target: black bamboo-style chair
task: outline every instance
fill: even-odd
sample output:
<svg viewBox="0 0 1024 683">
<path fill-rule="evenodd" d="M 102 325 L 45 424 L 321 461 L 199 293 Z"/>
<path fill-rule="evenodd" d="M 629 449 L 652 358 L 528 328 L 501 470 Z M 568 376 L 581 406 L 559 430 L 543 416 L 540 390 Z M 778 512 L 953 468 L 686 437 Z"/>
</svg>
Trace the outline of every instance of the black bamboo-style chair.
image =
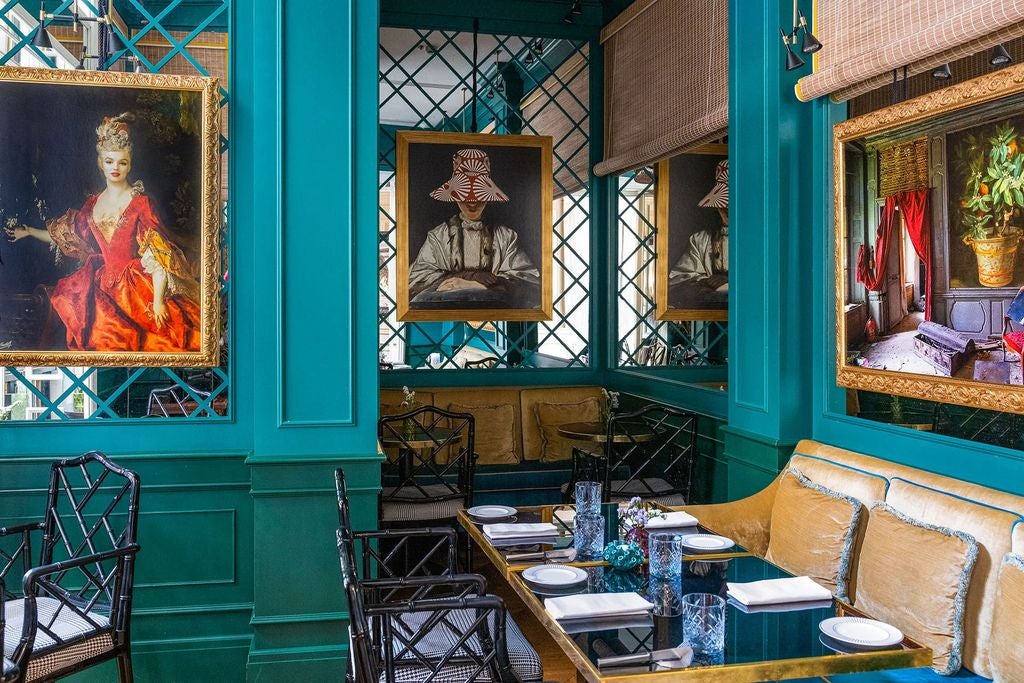
<svg viewBox="0 0 1024 683">
<path fill-rule="evenodd" d="M 573 502 L 576 481 L 601 481 L 603 502 L 623 502 L 635 497 L 674 506 L 687 504 L 690 496 L 695 449 L 697 416 L 693 413 L 658 405 L 650 405 L 631 413 L 612 413 L 607 424 L 607 440 L 602 448 L 574 449 L 570 481 L 562 487 L 563 501 Z"/>
<path fill-rule="evenodd" d="M 5 625 L 3 601 L 0 601 L 0 653 L 2 653 L 2 668 L 0 668 L 0 683 L 13 683 L 18 680 L 20 672 L 16 664 L 6 656 L 6 652 L 4 648 L 5 639 L 4 635 Z M 5 583 L 0 579 L 0 595 L 6 595 Z"/>
<path fill-rule="evenodd" d="M 650 405 L 629 413 L 613 413 L 608 422 L 608 441 L 605 455 L 604 482 L 604 498 L 606 502 L 621 502 L 637 496 L 645 500 L 653 500 L 666 505 L 684 505 L 689 501 L 694 463 L 697 417 L 694 413 L 660 405 Z"/>
<path fill-rule="evenodd" d="M 458 510 L 472 506 L 473 473 L 476 457 L 474 450 L 475 425 L 472 414 L 453 412 L 430 406 L 423 406 L 401 414 L 382 416 L 378 422 L 378 436 L 389 455 L 382 467 L 383 489 L 380 498 L 379 519 L 384 526 L 422 525 L 426 522 L 454 522 Z"/>
<path fill-rule="evenodd" d="M 350 660 L 349 681 L 508 681 L 541 681 L 543 669 L 538 655 L 509 616 L 499 598 L 486 594 L 486 581 L 478 574 L 455 574 L 456 534 L 452 528 L 401 529 L 353 532 L 344 475 L 340 467 L 335 473 L 340 528 L 337 537 L 343 580 L 350 607 Z M 402 544 L 414 540 L 427 541 L 417 564 L 410 568 L 401 561 Z M 439 575 L 430 573 L 438 564 L 450 569 Z M 385 538 L 395 542 L 387 551 L 383 550 Z"/>
<path fill-rule="evenodd" d="M 140 484 L 137 473 L 118 466 L 98 451 L 53 463 L 43 521 L 0 529 L 0 538 L 18 539 L 13 548 L 0 548 L 1 577 L 10 589 L 3 592 L 8 630 L 3 652 L 20 670 L 18 681 L 51 680 L 77 672 L 103 661 L 116 658 L 120 682 L 133 681 L 130 648 L 130 624 L 135 555 L 138 551 L 137 528 Z M 42 532 L 38 565 L 32 563 L 32 532 Z M 19 564 L 23 571 L 18 595 L 9 577 Z"/>
</svg>

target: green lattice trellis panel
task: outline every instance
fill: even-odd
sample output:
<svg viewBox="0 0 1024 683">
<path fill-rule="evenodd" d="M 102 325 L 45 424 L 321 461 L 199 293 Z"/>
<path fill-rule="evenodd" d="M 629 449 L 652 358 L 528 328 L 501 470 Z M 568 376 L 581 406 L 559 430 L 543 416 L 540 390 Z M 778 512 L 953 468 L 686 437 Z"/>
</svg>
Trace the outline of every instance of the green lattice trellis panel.
<svg viewBox="0 0 1024 683">
<path fill-rule="evenodd" d="M 589 108 L 577 93 L 588 90 L 589 66 L 586 43 L 563 40 L 540 40 L 524 36 L 478 35 L 477 82 L 473 89 L 472 34 L 455 32 L 386 28 L 381 30 L 379 87 L 382 118 L 378 147 L 380 178 L 379 238 L 380 242 L 379 347 L 382 362 L 421 368 L 434 356 L 434 367 L 455 367 L 466 359 L 483 356 L 495 357 L 498 366 L 534 367 L 540 363 L 579 367 L 589 365 L 590 217 L 589 179 L 584 175 L 589 157 Z M 571 125 L 555 134 L 553 168 L 556 200 L 553 221 L 553 320 L 539 323 L 399 323 L 395 317 L 394 270 L 396 257 L 394 204 L 395 136 L 398 129 L 535 134 L 550 134 L 542 122 L 553 112 Z M 475 98 L 478 127 L 473 131 L 471 110 Z"/>
<path fill-rule="evenodd" d="M 656 319 L 655 276 L 657 249 L 656 209 L 654 197 L 657 180 L 655 167 L 648 167 L 618 176 L 616 187 L 617 210 L 616 235 L 618 302 L 618 352 L 617 363 L 619 367 L 652 366 L 716 367 L 726 364 L 727 323 L 718 321 L 660 321 Z"/>
<path fill-rule="evenodd" d="M 0 368 L 0 420 L 122 420 L 152 416 L 188 419 L 229 419 L 228 392 L 230 385 L 230 363 L 225 342 L 220 368 L 207 369 L 157 368 Z M 214 0 L 199 4 L 176 0 L 145 2 L 141 0 L 115 0 L 114 9 L 132 22 L 127 31 L 117 28 L 127 49 L 111 56 L 103 66 L 107 69 L 214 76 L 220 78 L 221 168 L 227 168 L 228 48 L 226 29 L 231 12 L 230 0 Z M 0 0 L 0 49 L 0 64 L 19 64 L 21 54 L 27 53 L 44 66 L 52 68 L 58 64 L 53 55 L 30 44 L 35 23 L 24 27 L 24 11 L 19 9 L 17 0 Z M 84 31 L 69 39 L 59 32 L 59 22 L 46 25 L 60 39 L 75 58 L 81 54 Z M 221 262 L 228 265 L 228 204 L 225 190 L 220 237 Z M 76 0 L 49 0 L 45 9 L 52 14 L 72 14 Z M 83 15 L 97 16 L 100 12 L 100 0 L 78 0 L 77 5 Z M 227 330 L 229 317 L 227 277 L 221 283 L 222 319 Z M 226 171 L 221 174 L 226 186 Z"/>
</svg>

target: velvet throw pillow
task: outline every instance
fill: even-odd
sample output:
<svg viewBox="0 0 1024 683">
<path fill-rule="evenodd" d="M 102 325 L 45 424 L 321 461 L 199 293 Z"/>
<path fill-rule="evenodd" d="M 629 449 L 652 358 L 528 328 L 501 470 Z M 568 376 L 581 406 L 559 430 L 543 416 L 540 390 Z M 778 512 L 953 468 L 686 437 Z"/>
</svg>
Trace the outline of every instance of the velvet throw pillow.
<svg viewBox="0 0 1024 683">
<path fill-rule="evenodd" d="M 997 683 L 1011 683 L 1024 681 L 1024 615 L 1024 557 L 1014 554 L 1007 554 L 1003 560 L 999 575 L 997 595 L 992 630 L 990 657 L 994 678 Z"/>
<path fill-rule="evenodd" d="M 932 649 L 934 671 L 944 675 L 954 675 L 961 667 L 964 644 L 964 620 L 966 599 L 972 572 L 978 556 L 978 544 L 974 537 L 963 532 L 927 524 L 911 518 L 883 503 L 877 503 L 871 509 L 859 557 L 856 600 L 855 606 L 873 618 L 892 624 L 913 640 Z"/>
<path fill-rule="evenodd" d="M 468 406 L 457 404 L 449 404 L 447 410 L 459 413 L 471 413 L 474 417 L 474 450 L 479 456 L 477 464 L 517 464 L 521 461 L 515 450 L 514 425 L 514 408 L 508 404 L 488 406 Z"/>
<path fill-rule="evenodd" d="M 595 396 L 576 403 L 536 403 L 534 407 L 535 417 L 542 436 L 542 451 L 540 459 L 543 463 L 570 459 L 572 456 L 572 448 L 578 444 L 559 435 L 558 428 L 563 425 L 579 422 L 597 422 L 600 418 L 600 402 Z"/>
<path fill-rule="evenodd" d="M 812 482 L 798 470 L 790 468 L 785 472 L 779 483 L 773 508 L 766 559 L 797 575 L 806 575 L 831 591 L 841 599 L 846 600 L 853 549 L 864 506 L 856 499 Z"/>
</svg>

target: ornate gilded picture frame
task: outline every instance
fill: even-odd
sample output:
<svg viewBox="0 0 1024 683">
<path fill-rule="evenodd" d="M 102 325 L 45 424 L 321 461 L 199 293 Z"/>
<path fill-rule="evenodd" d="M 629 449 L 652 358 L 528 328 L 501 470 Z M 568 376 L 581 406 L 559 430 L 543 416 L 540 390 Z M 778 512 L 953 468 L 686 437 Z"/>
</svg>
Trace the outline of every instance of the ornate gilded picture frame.
<svg viewBox="0 0 1024 683">
<path fill-rule="evenodd" d="M 656 319 L 671 321 L 720 321 L 728 319 L 728 144 L 708 144 L 658 163 L 656 169 L 656 199 L 657 251 L 655 293 Z"/>
<path fill-rule="evenodd" d="M 396 180 L 397 316 L 399 321 L 536 321 L 552 319 L 552 217 L 553 207 L 552 138 L 547 136 L 446 133 L 427 131 L 400 131 L 397 135 L 397 167 Z"/>
<path fill-rule="evenodd" d="M 221 212 L 217 80 L 194 76 L 0 67 L 0 322 L 0 366 L 40 366 L 207 367 L 219 364 L 220 270 L 218 241 Z"/>
<path fill-rule="evenodd" d="M 835 125 L 833 134 L 836 349 L 837 384 L 844 387 L 1006 412 L 1024 413 L 1024 254 L 1024 125 L 1024 65 L 1018 65 Z"/>
</svg>

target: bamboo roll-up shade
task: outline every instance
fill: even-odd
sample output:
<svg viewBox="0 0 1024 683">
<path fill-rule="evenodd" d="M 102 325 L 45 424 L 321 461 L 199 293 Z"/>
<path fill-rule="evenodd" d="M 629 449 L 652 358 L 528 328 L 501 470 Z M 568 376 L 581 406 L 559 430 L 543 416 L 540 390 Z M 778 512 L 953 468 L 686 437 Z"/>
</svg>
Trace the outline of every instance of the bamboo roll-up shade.
<svg viewBox="0 0 1024 683">
<path fill-rule="evenodd" d="M 835 101 L 843 101 L 882 86 L 891 81 L 891 72 L 906 66 L 912 75 L 1024 35 L 1024 3 L 1020 0 L 818 0 L 813 30 L 824 47 L 816 54 L 815 72 L 800 79 L 796 88 L 799 99 L 807 101 L 830 94 Z"/>
<path fill-rule="evenodd" d="M 537 91 L 527 96 L 521 106 L 522 116 L 529 131 L 538 135 L 552 136 L 553 142 L 554 193 L 556 197 L 574 192 L 589 183 L 590 150 L 589 145 L 589 71 L 586 48 L 581 54 L 574 54 L 550 76 L 542 82 Z"/>
<path fill-rule="evenodd" d="M 728 0 L 638 0 L 608 25 L 602 35 L 605 52 L 605 131 L 604 160 L 595 166 L 596 175 L 610 175 L 648 165 L 726 135 L 728 126 Z"/>
</svg>

